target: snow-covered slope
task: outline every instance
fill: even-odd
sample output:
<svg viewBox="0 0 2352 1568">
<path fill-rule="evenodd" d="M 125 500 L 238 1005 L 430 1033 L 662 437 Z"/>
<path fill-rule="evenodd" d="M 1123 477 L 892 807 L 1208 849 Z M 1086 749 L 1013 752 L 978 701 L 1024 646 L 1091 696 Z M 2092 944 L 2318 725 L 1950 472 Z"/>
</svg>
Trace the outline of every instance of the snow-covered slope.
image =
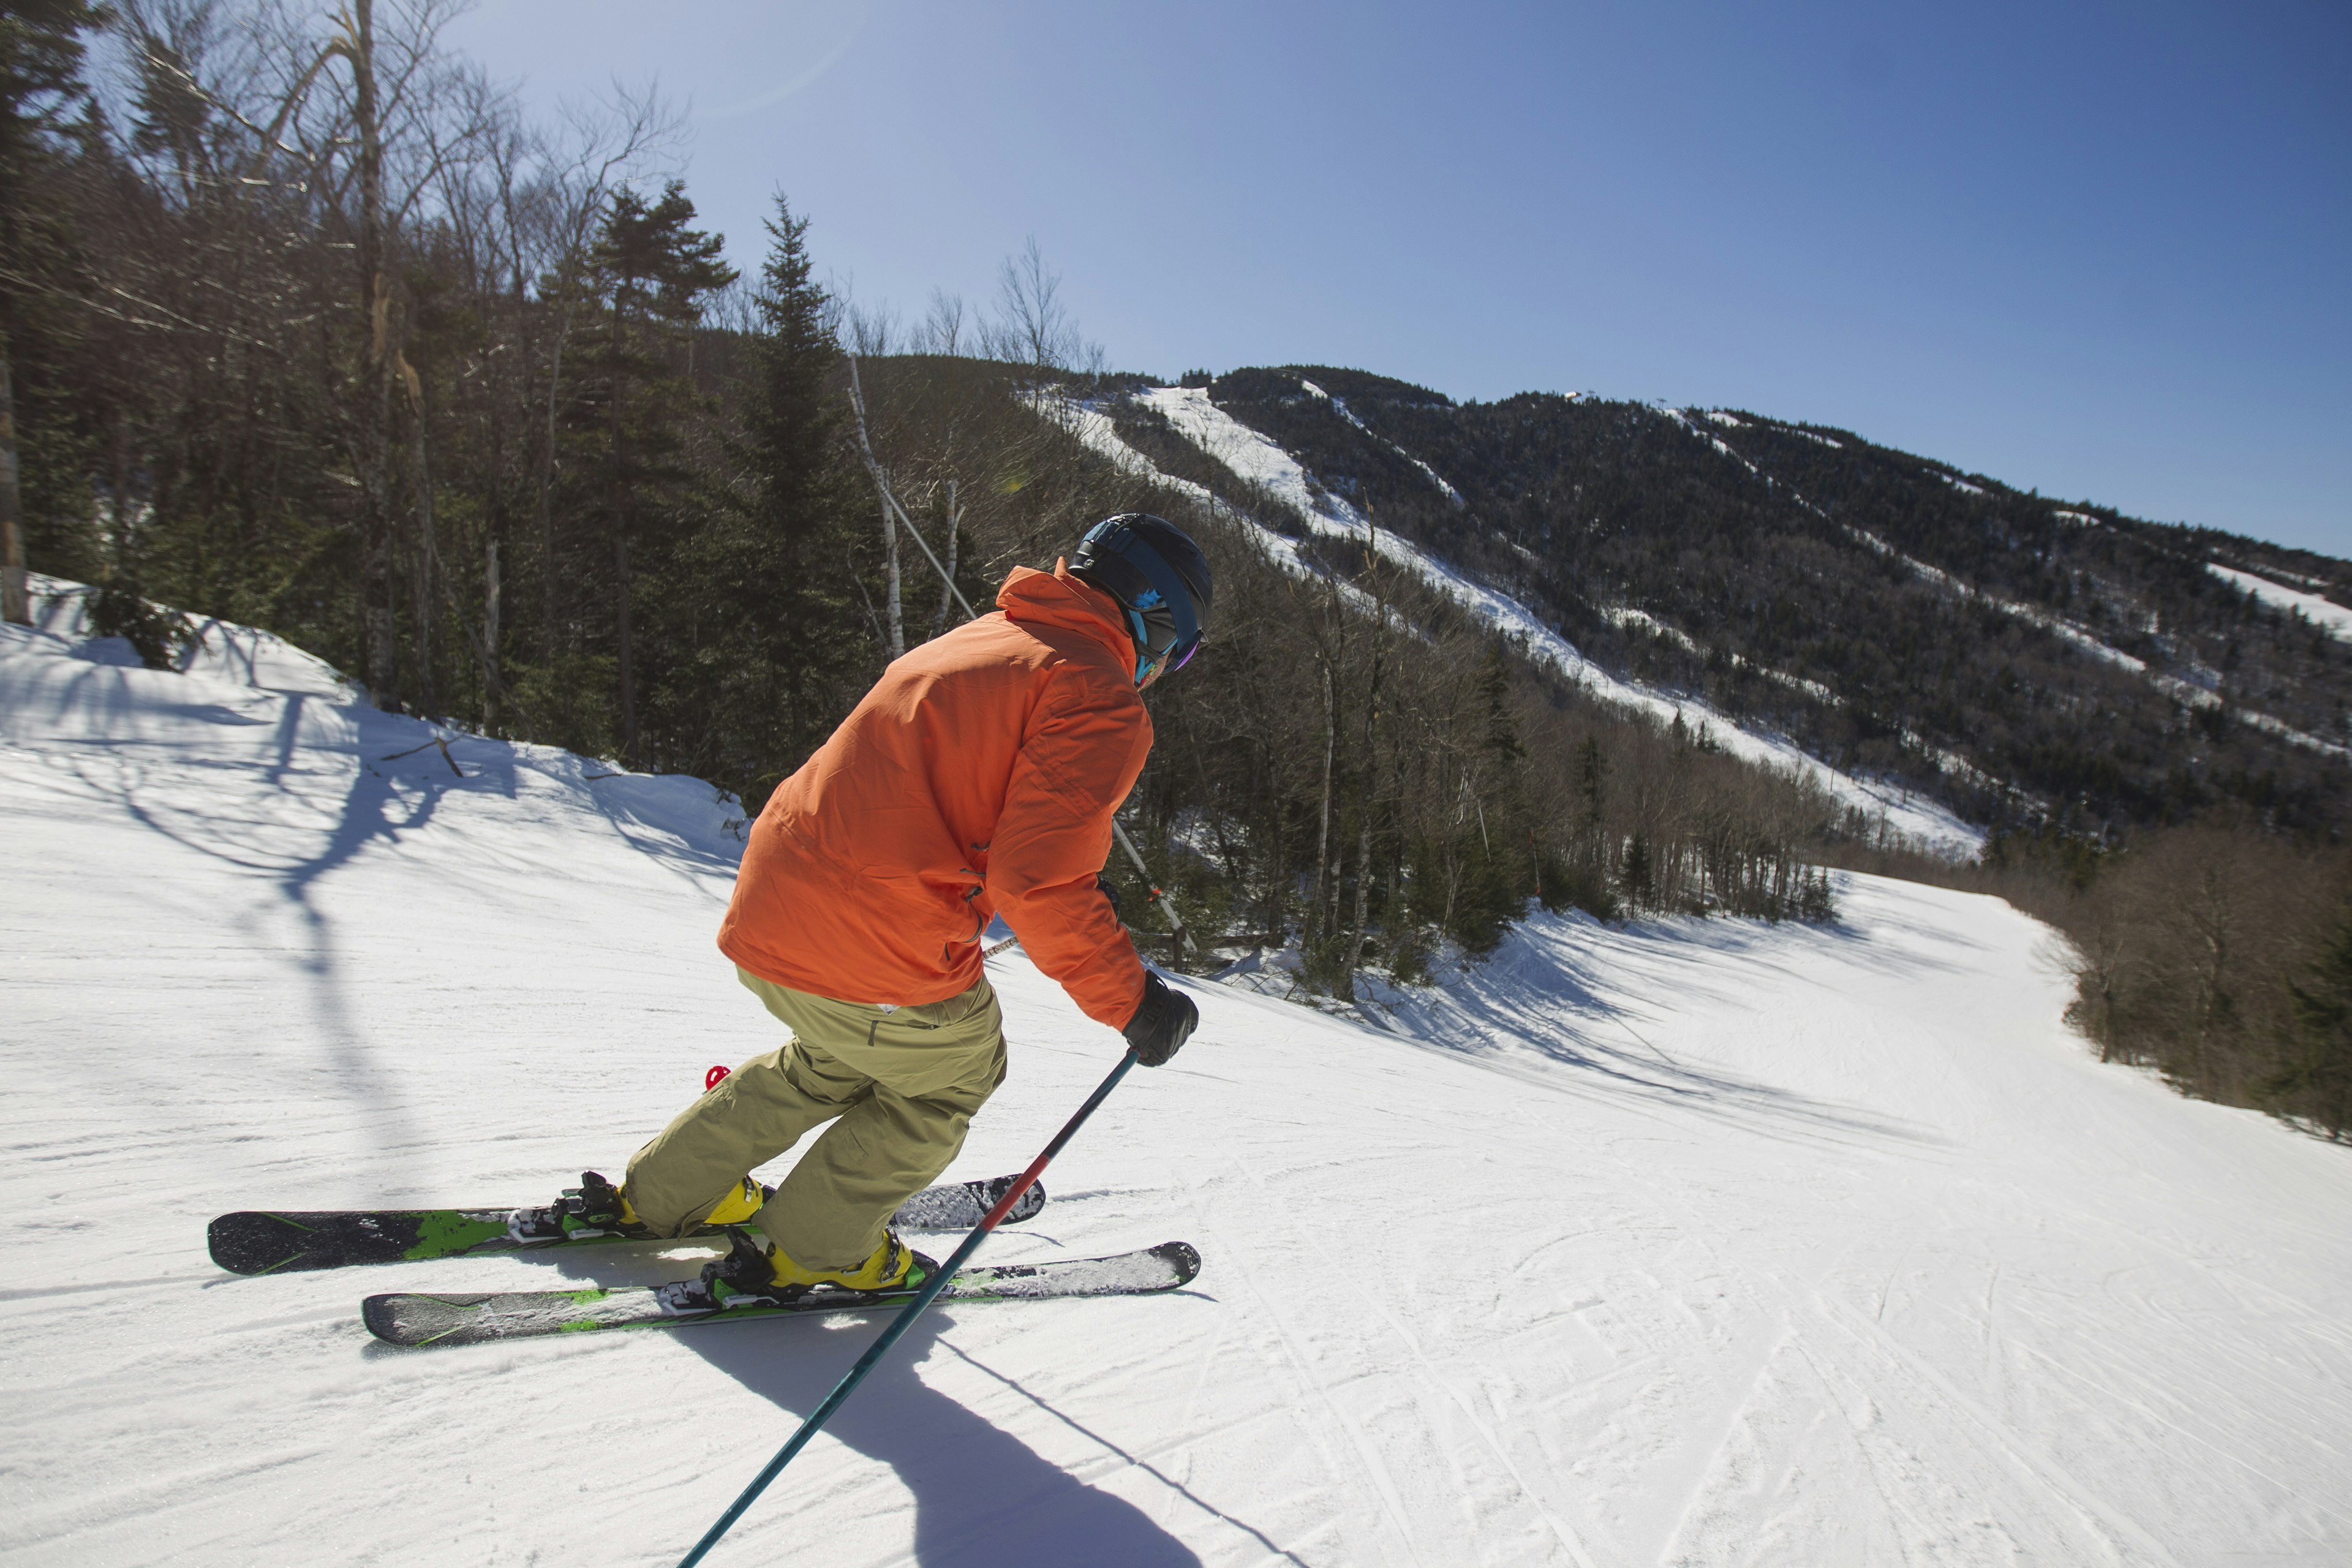
<svg viewBox="0 0 2352 1568">
<path fill-rule="evenodd" d="M 713 1563 L 1129 1564 L 2337 1563 L 2352 1558 L 2352 1157 L 2250 1114 L 2192 1102 L 2088 1058 L 2058 1018 L 2065 987 L 2040 928 L 1990 900 L 1845 878 L 1838 928 L 1538 919 L 1445 990 L 1397 999 L 1385 1033 L 1244 991 L 1195 984 L 1205 1025 L 1176 1064 L 1130 1078 L 1057 1165 L 1046 1214 L 989 1246 L 1001 1259 L 1191 1238 L 1207 1261 L 1192 1289 L 1161 1300 L 960 1307 L 933 1313 L 712 1556 Z M 701 1086 L 703 1068 L 772 1047 L 772 1026 L 710 946 L 736 845 L 729 805 L 693 780 L 631 777 L 563 753 L 433 732 L 354 706 L 331 672 L 274 643 L 246 666 L 215 646 L 186 676 L 124 667 L 58 624 L 0 630 L 0 808 L 7 860 L 0 1016 L 0 1351 L 6 1357 L 0 1560 L 13 1563 L 672 1563 L 877 1331 L 861 1317 L 409 1353 L 374 1346 L 356 1320 L 364 1291 L 640 1281 L 691 1268 L 700 1254 L 504 1258 L 247 1280 L 209 1266 L 203 1226 L 223 1208 L 541 1199 L 592 1164 L 609 1171 Z M 1014 952 L 992 963 L 1013 1037 L 1012 1079 L 976 1123 L 961 1173 L 1017 1169 L 1116 1058 L 1116 1037 L 1087 1022 Z"/>
<path fill-rule="evenodd" d="M 1303 467 L 1282 446 L 1219 408 L 1203 387 L 1145 389 L 1137 398 L 1166 417 L 1171 427 L 1248 483 L 1260 486 L 1295 509 L 1319 533 L 1374 541 L 1381 554 L 1526 647 L 1528 654 L 1604 701 L 1669 722 L 1677 715 L 1732 753 L 1763 766 L 1811 778 L 1843 805 L 1853 806 L 1888 831 L 1930 851 L 1967 857 L 1982 848 L 1984 834 L 1934 801 L 1844 773 L 1812 756 L 1781 735 L 1745 729 L 1696 698 L 1662 692 L 1615 676 L 1584 656 L 1573 644 L 1512 596 L 1469 576 L 1391 531 L 1377 531 L 1347 500 L 1314 485 Z M 1081 438 L 1136 472 L 1150 469 L 1150 462 L 1119 439 L 1107 416 L 1088 412 L 1076 426 Z M 1434 487 L 1458 504 L 1454 488 L 1412 455 L 1392 447 L 1427 474 Z M 1267 531 L 1271 549 L 1287 552 L 1287 543 Z M 1306 383 L 1308 392 L 1328 398 L 1320 388 Z M 1361 424 L 1339 403 L 1341 416 Z"/>
<path fill-rule="evenodd" d="M 2352 611 L 2321 595 L 2291 588 L 2254 574 L 2208 562 L 2208 570 L 2263 603 L 2306 618 L 2340 640 L 2352 640 Z"/>
</svg>

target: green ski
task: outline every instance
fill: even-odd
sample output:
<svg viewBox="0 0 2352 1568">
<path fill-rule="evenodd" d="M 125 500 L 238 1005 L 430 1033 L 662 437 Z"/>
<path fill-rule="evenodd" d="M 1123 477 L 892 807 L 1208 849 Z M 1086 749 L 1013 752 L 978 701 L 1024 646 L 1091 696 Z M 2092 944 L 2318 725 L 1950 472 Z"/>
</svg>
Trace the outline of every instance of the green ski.
<svg viewBox="0 0 2352 1568">
<path fill-rule="evenodd" d="M 207 1227 L 213 1261 L 233 1273 L 256 1275 L 644 1240 L 618 1231 L 583 1228 L 563 1203 L 543 1207 L 376 1211 L 285 1212 L 247 1211 L 219 1215 Z M 896 1229 L 917 1233 L 969 1229 L 1018 1178 L 1006 1176 L 930 1187 L 908 1199 L 892 1217 Z M 1017 1222 L 1035 1215 L 1045 1199 L 1041 1186 L 1024 1194 L 1007 1221 Z M 692 1238 L 723 1244 L 724 1227 L 711 1226 Z"/>
<path fill-rule="evenodd" d="M 503 1339 L 803 1315 L 901 1306 L 917 1293 L 916 1289 L 862 1293 L 820 1286 L 791 1300 L 739 1297 L 724 1305 L 702 1279 L 647 1288 L 461 1295 L 381 1294 L 365 1298 L 362 1310 L 367 1328 L 379 1338 L 404 1346 L 470 1343 Z M 941 1300 L 1030 1300 L 1151 1294 L 1177 1289 L 1196 1277 L 1202 1265 L 1198 1252 L 1185 1242 L 1170 1242 L 1151 1248 L 1102 1258 L 966 1268 L 940 1292 Z"/>
</svg>

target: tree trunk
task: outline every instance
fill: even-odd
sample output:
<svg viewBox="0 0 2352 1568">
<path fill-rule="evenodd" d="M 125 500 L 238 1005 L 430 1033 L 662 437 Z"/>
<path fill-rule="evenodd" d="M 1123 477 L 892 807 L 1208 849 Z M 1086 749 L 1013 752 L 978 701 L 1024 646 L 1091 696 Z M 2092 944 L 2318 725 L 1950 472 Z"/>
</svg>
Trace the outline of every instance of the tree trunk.
<svg viewBox="0 0 2352 1568">
<path fill-rule="evenodd" d="M 31 624 L 27 573 L 21 524 L 17 445 L 13 408 L 12 363 L 5 337 L 0 337 L 0 620 L 14 624 Z"/>
<path fill-rule="evenodd" d="M 887 629 L 891 656 L 894 659 L 905 652 L 899 554 L 896 526 L 884 479 L 877 468 L 876 481 L 881 513 L 885 559 Z"/>
<path fill-rule="evenodd" d="M 636 746 L 636 720 L 634 702 L 634 679 L 632 651 L 630 563 L 629 542 L 625 534 L 615 539 L 618 591 L 617 626 L 619 644 L 618 673 L 622 726 L 620 749 L 623 763 L 634 767 Z"/>
<path fill-rule="evenodd" d="M 482 726 L 485 731 L 494 733 L 499 719 L 498 693 L 501 678 L 499 652 L 501 645 L 500 610 L 502 587 L 498 538 L 493 534 L 487 539 L 484 585 L 484 662 L 487 679 L 484 689 Z"/>
<path fill-rule="evenodd" d="M 1368 916 L 1368 895 L 1371 879 L 1371 813 L 1368 800 L 1360 829 L 1358 850 L 1358 871 L 1353 910 L 1352 929 L 1347 958 L 1346 970 L 1349 1000 L 1355 1000 L 1355 977 L 1361 964 Z"/>
<path fill-rule="evenodd" d="M 887 639 L 892 659 L 905 653 L 898 548 L 891 498 L 885 472 L 873 451 L 856 356 L 849 358 L 852 405 L 859 450 L 876 489 L 882 519 L 886 570 L 887 608 Z"/>
<path fill-rule="evenodd" d="M 541 658 L 551 667 L 557 658 L 556 565 L 551 513 L 552 472 L 555 459 L 562 358 L 571 328 L 573 305 L 567 287 L 565 306 L 551 349 L 543 442 L 537 496 L 537 521 L 541 555 Z"/>
<path fill-rule="evenodd" d="M 1358 851 L 1358 873 L 1351 933 L 1345 971 L 1349 999 L 1355 1000 L 1355 976 L 1361 964 L 1368 917 L 1368 898 L 1372 871 L 1370 859 L 1372 824 L 1378 773 L 1376 746 L 1381 687 L 1384 671 L 1386 613 L 1377 552 L 1377 525 L 1367 503 L 1367 569 L 1373 580 L 1374 614 L 1371 627 L 1371 669 L 1366 699 L 1363 749 L 1363 795 Z"/>
<path fill-rule="evenodd" d="M 437 538 L 435 531 L 433 489 L 425 416 L 420 398 L 412 409 L 410 463 L 417 534 L 412 596 L 416 699 L 425 716 L 430 717 L 436 706 L 433 676 L 437 615 Z"/>
<path fill-rule="evenodd" d="M 109 543 L 107 563 L 110 570 L 120 571 L 133 563 L 128 493 L 131 464 L 128 420 L 118 406 L 114 418 L 110 485 L 111 538 Z"/>
<path fill-rule="evenodd" d="M 954 598 L 953 577 L 957 568 L 961 512 L 958 503 L 956 480 L 951 477 L 948 482 L 947 523 L 947 547 L 942 590 L 931 633 L 933 639 L 941 635 L 945 628 L 948 613 Z"/>
<path fill-rule="evenodd" d="M 629 516 L 625 488 L 622 361 L 625 316 L 620 290 L 616 287 L 614 303 L 613 353 L 614 371 L 610 379 L 609 402 L 610 488 L 616 568 L 619 702 L 621 725 L 620 757 L 625 765 L 634 767 L 636 738 L 632 641 L 630 563 L 628 527 Z"/>
<path fill-rule="evenodd" d="M 380 710 L 397 711 L 400 708 L 397 681 L 395 615 L 392 599 L 395 569 L 389 529 L 376 528 L 376 537 L 366 556 L 363 616 L 371 700 Z"/>
<path fill-rule="evenodd" d="M 390 286 L 383 273 L 383 153 L 373 55 L 373 0 L 354 0 L 351 60 L 354 79 L 354 108 L 361 144 L 358 172 L 362 210 L 357 247 L 359 303 L 366 335 L 358 395 L 355 475 L 361 491 L 366 568 L 365 611 L 367 679 L 373 700 L 381 710 L 399 710 L 395 609 L 394 525 L 388 488 Z"/>
<path fill-rule="evenodd" d="M 1330 825 L 1336 749 L 1336 679 L 1328 657 L 1323 662 L 1327 738 L 1318 816 L 1318 832 L 1315 878 L 1310 899 L 1308 926 L 1304 938 L 1312 942 L 1321 932 L 1329 857 Z"/>
</svg>

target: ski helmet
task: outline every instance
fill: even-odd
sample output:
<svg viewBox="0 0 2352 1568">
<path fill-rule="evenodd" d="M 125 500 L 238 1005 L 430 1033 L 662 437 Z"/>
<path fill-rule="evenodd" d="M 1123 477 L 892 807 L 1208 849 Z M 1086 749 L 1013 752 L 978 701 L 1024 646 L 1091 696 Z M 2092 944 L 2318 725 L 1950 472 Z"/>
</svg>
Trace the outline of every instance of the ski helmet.
<svg viewBox="0 0 2352 1568">
<path fill-rule="evenodd" d="M 1197 649 L 1213 595 L 1213 578 L 1205 558 L 1189 535 L 1164 520 L 1150 514 L 1129 513 L 1108 518 L 1087 531 L 1071 561 L 1070 573 L 1110 595 L 1121 606 L 1137 649 L 1139 686 L 1157 673 L 1181 668 Z"/>
</svg>

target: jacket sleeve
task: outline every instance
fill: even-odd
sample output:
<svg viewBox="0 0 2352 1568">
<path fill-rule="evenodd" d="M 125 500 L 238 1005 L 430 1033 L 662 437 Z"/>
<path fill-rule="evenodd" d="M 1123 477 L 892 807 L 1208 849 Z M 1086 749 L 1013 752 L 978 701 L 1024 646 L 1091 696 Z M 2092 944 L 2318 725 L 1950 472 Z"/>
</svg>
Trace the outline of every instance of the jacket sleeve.
<svg viewBox="0 0 2352 1568">
<path fill-rule="evenodd" d="M 1129 939 L 1094 882 L 1112 847 L 1112 815 L 1132 789 L 1150 750 L 1152 727 L 1139 698 L 1088 668 L 1066 668 L 1055 677 L 1033 713 L 1031 727 L 1014 765 L 990 849 L 986 875 L 992 901 L 1041 971 L 1055 979 L 1086 1015 L 1116 1029 L 1131 1019 L 1145 993 L 1145 972 Z"/>
</svg>

